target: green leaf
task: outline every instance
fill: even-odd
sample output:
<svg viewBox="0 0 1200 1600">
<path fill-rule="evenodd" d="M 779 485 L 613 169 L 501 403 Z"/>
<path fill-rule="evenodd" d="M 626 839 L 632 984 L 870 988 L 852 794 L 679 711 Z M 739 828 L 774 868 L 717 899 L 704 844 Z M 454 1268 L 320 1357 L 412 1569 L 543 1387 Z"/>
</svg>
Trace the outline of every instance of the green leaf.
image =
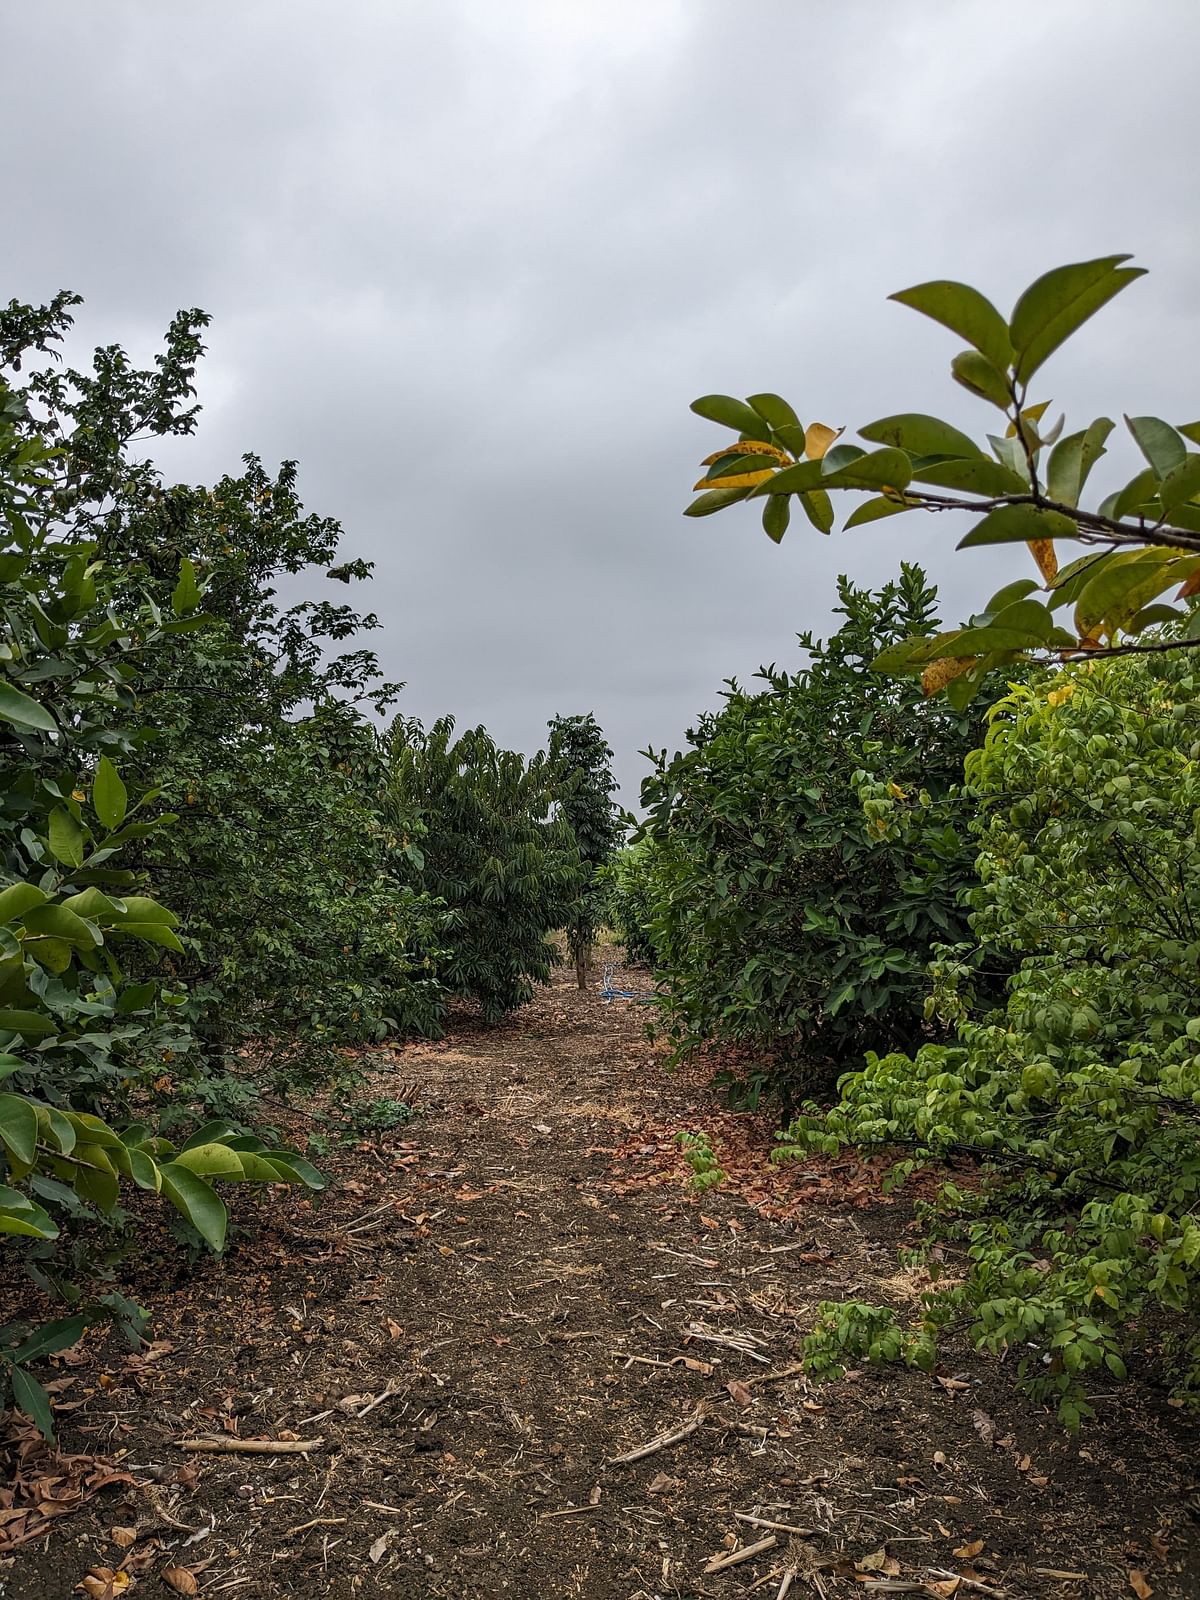
<svg viewBox="0 0 1200 1600">
<path fill-rule="evenodd" d="M 55 1437 L 50 1399 L 45 1388 L 19 1366 L 13 1366 L 9 1373 L 13 1403 L 20 1411 L 34 1422 L 45 1439 L 51 1443 Z"/>
<path fill-rule="evenodd" d="M 991 362 L 974 350 L 967 350 L 954 357 L 951 363 L 951 373 L 955 380 L 975 395 L 990 402 L 1003 411 L 1007 411 L 1011 401 L 1005 377 Z"/>
<path fill-rule="evenodd" d="M 89 949 L 101 942 L 97 930 L 62 903 L 48 903 L 31 909 L 25 916 L 25 927 L 28 933 L 60 939 L 78 948 Z"/>
<path fill-rule="evenodd" d="M 1047 470 L 1047 490 L 1050 498 L 1065 504 L 1076 506 L 1094 463 L 1105 453 L 1105 443 L 1114 426 L 1109 418 L 1098 418 L 1086 429 L 1061 439 L 1054 448 L 1049 458 Z"/>
<path fill-rule="evenodd" d="M 795 412 L 788 402 L 778 395 L 770 393 L 750 395 L 748 400 L 751 407 L 774 429 L 799 426 L 799 420 Z"/>
<path fill-rule="evenodd" d="M 16 883 L 0 891 L 0 924 L 10 923 L 19 919 L 31 908 L 45 903 L 47 896 L 40 888 L 28 883 Z"/>
<path fill-rule="evenodd" d="M 779 467 L 779 459 L 773 455 L 729 455 L 710 467 L 706 476 L 701 482 L 719 488 L 721 478 L 769 469 L 773 470 Z"/>
<path fill-rule="evenodd" d="M 747 434 L 754 438 L 760 437 L 769 443 L 769 428 L 764 428 L 764 420 L 752 407 L 733 397 L 715 394 L 701 397 L 691 403 L 691 409 L 695 414 L 733 429 L 740 434 Z"/>
<path fill-rule="evenodd" d="M 1158 487 L 1158 477 L 1152 467 L 1147 467 L 1140 472 L 1122 489 L 1101 503 L 1101 514 L 1120 520 L 1155 497 Z"/>
<path fill-rule="evenodd" d="M 3 1053 L 0 1057 L 0 1081 L 18 1072 L 27 1072 L 31 1070 L 29 1064 L 21 1059 L 11 1054 Z"/>
<path fill-rule="evenodd" d="M 80 824 L 65 806 L 59 805 L 49 814 L 48 839 L 51 852 L 58 860 L 66 865 L 76 867 L 81 866 L 84 858 L 84 835 Z"/>
<path fill-rule="evenodd" d="M 268 1159 L 278 1168 L 306 1187 L 315 1190 L 323 1190 L 328 1186 L 329 1178 L 304 1158 L 292 1150 L 273 1149 L 267 1152 Z"/>
<path fill-rule="evenodd" d="M 109 757 L 104 755 L 99 760 L 92 790 L 92 803 L 98 817 L 105 828 L 111 830 L 119 827 L 124 820 L 127 812 L 128 796 L 126 787 Z"/>
<path fill-rule="evenodd" d="M 858 430 L 861 437 L 875 443 L 899 447 L 916 456 L 933 455 L 968 458 L 983 457 L 983 452 L 971 438 L 950 424 L 925 414 L 899 414 L 880 419 Z"/>
<path fill-rule="evenodd" d="M 52 715 L 37 701 L 6 682 L 0 680 L 0 718 L 20 728 L 56 733 L 58 725 Z"/>
<path fill-rule="evenodd" d="M 176 1167 L 182 1166 L 202 1177 L 223 1177 L 238 1181 L 244 1176 L 240 1156 L 222 1143 L 207 1143 L 186 1148 L 179 1153 L 172 1165 Z"/>
<path fill-rule="evenodd" d="M 1159 496 L 1164 507 L 1169 516 L 1200 493 L 1200 454 L 1189 453 L 1183 462 L 1171 469 L 1163 479 L 1160 487 Z"/>
<path fill-rule="evenodd" d="M 903 512 L 915 509 L 914 505 L 884 496 L 868 500 L 859 505 L 846 520 L 844 527 L 848 529 L 865 524 Z"/>
<path fill-rule="evenodd" d="M 109 932 L 112 937 L 127 937 L 158 945 L 180 954 L 184 953 L 184 948 L 178 937 L 170 927 L 161 922 L 148 922 L 144 921 L 128 922 L 123 921 L 113 925 Z"/>
<path fill-rule="evenodd" d="M 790 520 L 790 510 L 789 497 L 785 495 L 772 495 L 767 497 L 762 514 L 762 523 L 764 530 L 773 541 L 778 544 L 786 533 Z"/>
<path fill-rule="evenodd" d="M 1075 523 L 1062 513 L 1043 510 L 1033 505 L 1018 504 L 1002 506 L 986 514 L 959 543 L 958 548 L 969 548 L 992 544 L 1078 537 Z"/>
<path fill-rule="evenodd" d="M 1016 354 L 1016 375 L 1019 382 L 1026 383 L 1050 355 L 1093 314 L 1132 281 L 1143 274 L 1145 269 L 1120 267 L 1131 256 L 1120 254 L 1056 268 L 1037 279 L 1018 299 L 1010 322 L 1011 342 Z"/>
<path fill-rule="evenodd" d="M 780 495 L 802 491 L 821 486 L 823 479 L 823 462 L 819 460 L 801 462 L 793 466 L 785 468 L 777 474 L 756 492 L 760 494 Z"/>
<path fill-rule="evenodd" d="M 12 1350 L 12 1359 L 20 1364 L 58 1353 L 76 1344 L 87 1327 L 87 1318 L 81 1314 L 69 1317 L 55 1319 L 38 1328 L 24 1341 Z"/>
<path fill-rule="evenodd" d="M 179 926 L 179 919 L 177 915 L 150 897 L 139 895 L 124 896 L 121 902 L 124 908 L 122 915 L 132 922 L 143 923 L 160 923 L 172 928 Z"/>
<path fill-rule="evenodd" d="M 160 1166 L 161 1191 L 196 1230 L 216 1254 L 223 1249 L 227 1224 L 226 1207 L 211 1186 L 187 1167 L 173 1161 Z"/>
<path fill-rule="evenodd" d="M 801 493 L 798 498 L 803 509 L 810 522 L 823 534 L 829 534 L 835 520 L 832 504 L 828 495 L 824 490 L 812 490 Z"/>
<path fill-rule="evenodd" d="M 38 1119 L 32 1103 L 20 1096 L 6 1093 L 0 1095 L 0 1140 L 13 1160 L 27 1168 L 32 1167 L 36 1159 L 38 1128 Z"/>
<path fill-rule="evenodd" d="M 59 1024 L 42 1014 L 21 1009 L 2 1008 L 0 1012 L 0 1030 L 7 1030 L 35 1038 L 57 1033 Z"/>
<path fill-rule="evenodd" d="M 869 452 L 825 475 L 822 481 L 823 488 L 905 488 L 911 480 L 911 463 L 905 451 L 894 447 L 888 447 Z"/>
<path fill-rule="evenodd" d="M 181 559 L 179 578 L 172 596 L 172 609 L 177 618 L 195 610 L 202 597 L 202 592 L 197 580 L 194 564 L 187 556 Z"/>
<path fill-rule="evenodd" d="M 752 492 L 746 487 L 735 488 L 715 489 L 699 495 L 684 511 L 684 516 L 695 517 L 705 516 L 744 499 Z"/>
<path fill-rule="evenodd" d="M 993 368 L 1003 373 L 1011 362 L 1012 352 L 1008 328 L 996 307 L 977 290 L 968 285 L 950 280 L 934 280 L 891 295 L 890 299 L 913 308 L 957 333 L 986 358 Z"/>
<path fill-rule="evenodd" d="M 922 465 L 913 472 L 914 481 L 940 487 L 992 497 L 1011 494 L 1025 494 L 1030 489 L 1027 481 L 1012 469 L 985 456 L 974 459 L 958 459 Z"/>
<path fill-rule="evenodd" d="M 992 597 L 985 609 L 990 621 L 1003 608 L 1025 598 L 1039 588 L 1037 581 L 1031 578 L 1024 578 L 1013 582 L 1005 586 Z"/>
<path fill-rule="evenodd" d="M 58 1227 L 46 1211 L 21 1192 L 5 1185 L 0 1185 L 0 1232 L 52 1240 L 58 1236 Z"/>
<path fill-rule="evenodd" d="M 1130 417 L 1126 415 L 1124 420 L 1158 480 L 1162 480 L 1175 469 L 1184 465 L 1188 454 L 1185 440 L 1172 426 L 1161 419 L 1149 416 Z"/>
</svg>

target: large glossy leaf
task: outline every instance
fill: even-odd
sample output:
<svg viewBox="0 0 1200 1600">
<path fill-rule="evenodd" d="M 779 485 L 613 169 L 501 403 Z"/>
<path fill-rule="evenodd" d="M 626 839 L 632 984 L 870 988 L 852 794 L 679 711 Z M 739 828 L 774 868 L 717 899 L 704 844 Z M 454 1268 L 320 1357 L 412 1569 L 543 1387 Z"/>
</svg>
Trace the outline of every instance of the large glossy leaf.
<svg viewBox="0 0 1200 1600">
<path fill-rule="evenodd" d="M 38 1130 L 38 1119 L 32 1103 L 20 1096 L 5 1093 L 0 1095 L 0 1139 L 11 1158 L 27 1167 L 32 1166 L 36 1158 Z"/>
<path fill-rule="evenodd" d="M 774 542 L 779 543 L 786 532 L 790 521 L 790 498 L 786 495 L 771 495 L 766 500 L 762 516 L 763 529 Z"/>
<path fill-rule="evenodd" d="M 731 396 L 715 394 L 701 397 L 691 403 L 690 409 L 698 415 L 753 437 L 759 432 L 769 439 L 770 429 L 759 414 L 749 405 Z"/>
<path fill-rule="evenodd" d="M 1125 421 L 1130 431 L 1157 478 L 1161 480 L 1176 468 L 1184 466 L 1187 456 L 1186 441 L 1171 425 L 1159 418 L 1150 416 L 1126 417 Z"/>
<path fill-rule="evenodd" d="M 987 513 L 959 543 L 958 549 L 993 544 L 1077 537 L 1076 523 L 1063 514 L 1044 510 L 1030 504 L 1014 504 L 1000 507 Z"/>
<path fill-rule="evenodd" d="M 51 714 L 38 702 L 6 681 L 0 680 L 0 719 L 20 728 L 39 731 L 57 732 L 57 723 Z"/>
<path fill-rule="evenodd" d="M 1025 478 L 1005 465 L 981 455 L 977 458 L 949 460 L 924 464 L 914 470 L 913 478 L 916 482 L 963 492 L 979 494 L 989 498 L 1004 495 L 1028 493 L 1029 486 Z"/>
<path fill-rule="evenodd" d="M 9 1233 L 46 1239 L 56 1239 L 59 1229 L 47 1212 L 22 1192 L 8 1186 L 0 1185 L 0 1233 Z"/>
<path fill-rule="evenodd" d="M 798 426 L 799 420 L 791 405 L 779 395 L 771 393 L 762 393 L 749 396 L 748 401 L 752 409 L 767 422 L 771 429 Z"/>
<path fill-rule="evenodd" d="M 892 294 L 891 299 L 915 309 L 957 333 L 1002 373 L 1012 360 L 1012 350 L 1008 328 L 996 307 L 977 290 L 968 285 L 950 280 L 935 280 Z"/>
<path fill-rule="evenodd" d="M 1047 492 L 1050 498 L 1061 503 L 1077 506 L 1084 486 L 1093 465 L 1105 451 L 1105 442 L 1114 425 L 1110 419 L 1100 417 L 1086 429 L 1060 439 L 1050 454 L 1047 469 Z"/>
<path fill-rule="evenodd" d="M 1172 515 L 1181 507 L 1200 493 L 1200 454 L 1190 453 L 1183 462 L 1171 469 L 1160 484 L 1159 497 L 1168 515 Z"/>
<path fill-rule="evenodd" d="M 888 488 L 903 489 L 911 480 L 911 462 L 903 450 L 893 447 L 886 447 L 865 454 L 825 475 L 822 481 L 823 488 Z M 829 458 L 823 464 L 828 464 Z"/>
<path fill-rule="evenodd" d="M 55 1319 L 37 1328 L 32 1334 L 12 1350 L 12 1358 L 19 1363 L 40 1360 L 69 1348 L 78 1342 L 87 1326 L 87 1318 L 81 1314 L 69 1317 Z"/>
<path fill-rule="evenodd" d="M 802 461 L 794 466 L 785 468 L 772 479 L 769 488 L 769 494 L 774 495 L 798 492 L 822 486 L 824 480 L 823 465 L 821 461 Z"/>
<path fill-rule="evenodd" d="M 227 1211 L 221 1199 L 204 1179 L 191 1171 L 188 1167 L 173 1161 L 160 1166 L 161 1191 L 197 1231 L 214 1252 L 219 1253 L 223 1248 L 227 1225 Z"/>
<path fill-rule="evenodd" d="M 222 1143 L 206 1143 L 182 1150 L 175 1159 L 173 1166 L 184 1166 L 201 1177 L 221 1177 L 238 1180 L 244 1175 L 240 1156 Z"/>
<path fill-rule="evenodd" d="M 951 363 L 951 373 L 955 380 L 972 393 L 1003 410 L 1007 409 L 1012 401 L 1004 375 L 985 357 L 974 350 L 967 350 L 955 356 Z"/>
<path fill-rule="evenodd" d="M 1121 267 L 1131 257 L 1126 253 L 1059 267 L 1038 278 L 1018 299 L 1010 321 L 1011 342 L 1016 353 L 1016 376 L 1021 383 L 1027 383 L 1048 357 L 1093 314 L 1132 281 L 1143 274 L 1145 269 Z"/>
<path fill-rule="evenodd" d="M 847 519 L 844 525 L 846 529 L 862 525 L 906 511 L 915 509 L 914 504 L 887 497 L 877 497 L 860 504 Z"/>
<path fill-rule="evenodd" d="M 55 1438 L 52 1411 L 49 1396 L 44 1387 L 19 1366 L 10 1368 L 9 1378 L 14 1406 L 34 1422 L 46 1440 L 52 1442 Z"/>
<path fill-rule="evenodd" d="M 25 916 L 25 928 L 31 934 L 44 935 L 59 939 L 77 947 L 87 949 L 101 942 L 96 929 L 64 904 L 51 902 L 33 908 Z"/>
<path fill-rule="evenodd" d="M 743 487 L 715 489 L 702 494 L 685 509 L 684 516 L 699 517 L 709 515 L 729 505 L 745 499 L 750 492 L 748 488 Z"/>
<path fill-rule="evenodd" d="M 899 447 L 916 456 L 927 455 L 986 459 L 983 452 L 974 440 L 952 425 L 933 416 L 913 413 L 884 417 L 858 430 L 861 437 L 875 443 Z"/>
<path fill-rule="evenodd" d="M 92 790 L 92 803 L 98 817 L 105 828 L 110 830 L 118 828 L 125 819 L 128 802 L 127 789 L 110 757 L 103 755 L 99 760 Z"/>
<path fill-rule="evenodd" d="M 180 617 L 194 611 L 202 599 L 202 592 L 198 582 L 194 564 L 187 556 L 181 560 L 178 582 L 172 595 L 172 609 L 176 616 Z"/>
<path fill-rule="evenodd" d="M 799 494 L 799 499 L 801 506 L 812 525 L 824 534 L 828 534 L 832 528 L 835 519 L 832 503 L 828 494 L 823 490 L 812 490 Z"/>
<path fill-rule="evenodd" d="M 51 851 L 56 858 L 65 865 L 75 867 L 82 865 L 84 857 L 84 835 L 80 824 L 66 806 L 60 805 L 54 808 L 50 815 L 48 825 L 48 838 Z"/>
<path fill-rule="evenodd" d="M 37 1038 L 56 1033 L 58 1029 L 58 1024 L 43 1014 L 19 1008 L 0 1008 L 0 1030 L 7 1030 L 19 1033 L 27 1037 Z"/>
<path fill-rule="evenodd" d="M 43 904 L 47 898 L 45 892 L 33 884 L 25 883 L 16 883 L 0 891 L 0 924 L 10 923 L 21 917 L 32 907 Z"/>
</svg>

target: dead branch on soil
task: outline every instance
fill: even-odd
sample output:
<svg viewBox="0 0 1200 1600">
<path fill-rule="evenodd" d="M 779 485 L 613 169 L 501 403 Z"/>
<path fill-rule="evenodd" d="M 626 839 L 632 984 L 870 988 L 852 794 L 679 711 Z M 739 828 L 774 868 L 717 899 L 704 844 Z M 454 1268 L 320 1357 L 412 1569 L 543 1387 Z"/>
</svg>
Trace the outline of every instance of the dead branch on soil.
<svg viewBox="0 0 1200 1600">
<path fill-rule="evenodd" d="M 774 1548 L 779 1542 L 775 1535 L 771 1534 L 753 1544 L 732 1552 L 712 1558 L 703 1570 L 705 1576 L 721 1572 L 747 1561 Z"/>
<path fill-rule="evenodd" d="M 709 1408 L 702 1402 L 686 1422 L 678 1428 L 660 1434 L 635 1450 L 624 1455 L 608 1458 L 608 1465 L 623 1465 L 637 1462 L 687 1439 L 697 1432 L 707 1416 Z"/>
<path fill-rule="evenodd" d="M 303 1454 L 319 1449 L 324 1445 L 324 1439 L 320 1437 L 309 1440 L 240 1439 L 233 1437 L 210 1437 L 201 1436 L 178 1439 L 174 1442 L 177 1448 L 194 1452 L 211 1453 L 236 1453 L 270 1455 Z"/>
</svg>

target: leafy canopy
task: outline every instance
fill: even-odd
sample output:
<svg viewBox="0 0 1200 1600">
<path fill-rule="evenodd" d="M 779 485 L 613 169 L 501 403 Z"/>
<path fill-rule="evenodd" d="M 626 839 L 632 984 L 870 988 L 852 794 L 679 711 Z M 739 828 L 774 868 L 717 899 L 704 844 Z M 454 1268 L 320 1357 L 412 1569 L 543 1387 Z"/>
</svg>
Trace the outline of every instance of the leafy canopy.
<svg viewBox="0 0 1200 1600">
<path fill-rule="evenodd" d="M 961 627 L 899 641 L 878 656 L 879 671 L 919 675 L 926 694 L 946 693 L 957 706 L 969 703 L 993 668 L 1034 655 L 1066 660 L 1084 653 L 1184 648 L 1200 644 L 1200 617 L 1163 599 L 1173 590 L 1181 600 L 1200 590 L 1200 452 L 1200 421 L 1175 425 L 1149 415 L 1123 419 L 1142 461 L 1130 480 L 1089 509 L 1083 502 L 1087 482 L 1115 427 L 1106 416 L 1068 434 L 1063 417 L 1048 426 L 1049 401 L 1035 398 L 1030 388 L 1048 358 L 1100 308 L 1144 273 L 1125 254 L 1057 267 L 1036 280 L 1018 299 L 1008 320 L 977 289 L 947 279 L 921 284 L 891 296 L 950 329 L 969 346 L 950 362 L 953 379 L 1004 416 L 1003 428 L 979 442 L 938 417 L 916 412 L 886 416 L 859 428 L 860 446 L 820 422 L 804 426 L 790 404 L 778 395 L 706 396 L 693 402 L 693 411 L 734 431 L 739 437 L 707 457 L 688 516 L 705 516 L 744 499 L 761 499 L 763 528 L 778 543 L 787 532 L 794 503 L 823 534 L 835 524 L 833 495 L 867 495 L 845 519 L 846 529 L 916 510 L 965 512 L 976 520 L 959 545 L 1026 544 L 1038 575 L 1014 577 Z M 1082 554 L 1060 565 L 1061 546 L 1084 546 Z M 1160 640 L 1153 631 L 1163 624 L 1179 624 Z"/>
</svg>

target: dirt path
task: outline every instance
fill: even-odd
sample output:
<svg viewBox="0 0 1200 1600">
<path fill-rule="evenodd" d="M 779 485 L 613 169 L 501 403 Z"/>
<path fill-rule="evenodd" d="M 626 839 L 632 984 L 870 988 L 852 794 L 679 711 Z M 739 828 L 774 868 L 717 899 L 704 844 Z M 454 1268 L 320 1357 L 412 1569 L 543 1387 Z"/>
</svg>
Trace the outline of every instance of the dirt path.
<svg viewBox="0 0 1200 1600">
<path fill-rule="evenodd" d="M 1200 1593 L 1197 1525 L 1188 1510 L 1190 1433 L 1177 1412 L 1131 1387 L 1100 1395 L 1101 1423 L 1075 1440 L 1014 1397 L 1006 1368 L 971 1360 L 938 1376 L 864 1372 L 817 1390 L 789 1371 L 818 1301 L 857 1295 L 911 1301 L 921 1281 L 897 1262 L 908 1213 L 873 1197 L 873 1172 L 853 1165 L 784 1173 L 765 1164 L 764 1124 L 727 1113 L 702 1089 L 666 1074 L 641 1035 L 641 1007 L 577 994 L 562 979 L 508 1026 L 403 1051 L 380 1092 L 417 1080 L 425 1114 L 385 1143 L 334 1162 L 342 1181 L 318 1211 L 301 1201 L 256 1213 L 254 1231 L 224 1264 L 202 1263 L 168 1292 L 148 1259 L 143 1293 L 157 1304 L 154 1347 L 134 1357 L 105 1344 L 62 1366 L 63 1449 L 104 1454 L 138 1483 L 114 1485 L 0 1564 L 2 1600 L 63 1600 L 92 1567 L 94 1595 L 191 1593 L 245 1600 L 305 1596 L 617 1600 L 783 1593 L 833 1597 L 867 1592 L 1129 1597 L 1132 1570 L 1159 1596 Z M 673 1134 L 703 1128 L 738 1170 L 732 1184 L 697 1197 Z M 190 1436 L 320 1440 L 307 1454 L 194 1454 L 176 1443 Z M 706 1573 L 715 1558 L 772 1538 L 760 1554 Z M 625 1465 L 613 1460 L 685 1429 L 687 1437 Z M 125 1549 L 110 1537 L 114 1526 L 135 1531 Z"/>
</svg>

